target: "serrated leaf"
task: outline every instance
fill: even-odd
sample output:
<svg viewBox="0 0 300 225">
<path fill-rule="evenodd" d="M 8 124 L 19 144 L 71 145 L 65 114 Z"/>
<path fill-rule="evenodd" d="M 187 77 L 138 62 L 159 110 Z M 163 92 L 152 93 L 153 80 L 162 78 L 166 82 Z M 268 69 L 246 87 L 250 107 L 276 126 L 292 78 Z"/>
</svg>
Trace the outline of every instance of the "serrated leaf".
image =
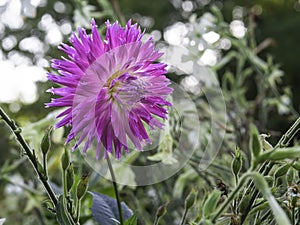
<svg viewBox="0 0 300 225">
<path fill-rule="evenodd" d="M 93 201 L 91 210 L 94 218 L 100 225 L 112 225 L 115 223 L 112 221 L 116 220 L 119 221 L 119 216 L 118 207 L 116 199 L 113 198 L 99 193 L 93 192 L 89 192 L 93 197 Z M 131 209 L 123 202 L 121 204 L 123 216 L 123 220 L 127 220 L 132 217 L 133 213 Z"/>
</svg>

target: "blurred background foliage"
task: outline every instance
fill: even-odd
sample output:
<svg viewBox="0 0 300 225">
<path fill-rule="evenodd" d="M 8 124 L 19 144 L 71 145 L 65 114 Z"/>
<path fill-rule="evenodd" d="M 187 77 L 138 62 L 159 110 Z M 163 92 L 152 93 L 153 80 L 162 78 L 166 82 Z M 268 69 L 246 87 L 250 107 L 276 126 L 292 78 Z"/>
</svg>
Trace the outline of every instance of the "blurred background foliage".
<svg viewBox="0 0 300 225">
<path fill-rule="evenodd" d="M 280 68 L 285 74 L 278 88 L 289 86 L 291 91 L 281 91 L 280 95 L 286 94 L 292 100 L 286 104 L 296 110 L 283 115 L 276 112 L 272 109 L 267 113 L 267 117 L 260 117 L 258 113 L 252 112 L 250 120 L 257 122 L 260 131 L 272 133 L 273 142 L 287 129 L 299 111 L 300 101 L 300 93 L 297 89 L 300 85 L 299 69 L 300 41 L 300 2 L 291 0 L 255 0 L 251 1 L 235 0 L 216 1 L 212 0 L 153 0 L 149 1 L 133 0 L 101 0 L 89 1 L 71 0 L 65 1 L 43 0 L 0 0 L 0 38 L 1 56 L 3 60 L 12 60 L 16 66 L 21 64 L 36 65 L 50 70 L 49 63 L 52 58 L 59 58 L 61 54 L 57 48 L 60 42 L 67 42 L 70 35 L 79 25 L 88 28 L 92 17 L 96 19 L 102 32 L 104 21 L 118 19 L 122 24 L 130 18 L 139 23 L 148 33 L 157 35 L 157 42 L 163 42 L 166 28 L 180 21 L 186 24 L 193 13 L 200 17 L 214 5 L 221 9 L 225 21 L 229 23 L 237 17 L 243 20 L 246 27 L 255 26 L 255 41 L 257 46 L 264 42 L 258 55 L 266 61 L 271 54 L 274 62 L 280 63 Z M 0 122 L 0 150 L 1 154 L 0 163 L 3 167 L 0 171 L 0 217 L 7 217 L 6 225 L 23 224 L 51 224 L 52 218 L 50 214 L 41 207 L 41 201 L 45 199 L 37 180 L 32 178 L 32 169 L 28 163 L 20 158 L 21 153 L 4 124 Z M 216 185 L 215 181 L 219 177 L 226 179 L 231 172 L 228 168 L 232 159 L 233 143 L 239 144 L 241 148 L 248 141 L 245 132 L 233 130 L 239 136 L 224 147 L 226 153 L 219 164 L 212 165 L 212 169 L 205 172 L 196 169 L 198 175 L 192 172 L 193 164 L 183 172 L 164 182 L 150 186 L 133 189 L 127 188 L 122 189 L 122 199 L 133 209 L 137 209 L 145 224 L 150 224 L 153 220 L 156 209 L 165 202 L 171 201 L 167 214 L 161 224 L 168 224 L 172 221 L 177 224 L 183 209 L 184 200 L 182 196 L 186 196 L 195 183 L 203 189 L 198 195 L 206 196 L 206 189 L 210 190 Z M 35 101 L 29 103 L 19 100 L 1 104 L 20 125 L 25 128 L 25 136 L 30 139 L 33 146 L 37 146 L 42 137 L 45 128 L 54 121 L 54 115 L 48 115 L 51 110 L 44 108 L 44 103 L 49 102 L 52 96 L 45 91 L 54 85 L 42 79 L 37 84 L 37 96 Z M 66 130 L 58 130 L 52 135 L 53 143 L 49 166 L 50 174 L 59 174 L 59 158 L 63 148 L 63 137 Z M 91 188 L 104 194 L 113 195 L 113 191 L 110 183 L 96 176 L 91 180 Z M 246 101 L 252 101 L 257 91 L 252 79 L 246 79 L 243 84 L 248 89 Z M 75 167 L 77 174 L 77 180 L 84 172 L 91 170 L 79 162 Z M 236 66 L 236 61 L 218 70 L 218 76 L 229 71 Z M 59 176 L 53 175 L 51 179 L 59 192 L 61 181 Z M 10 10 L 20 11 L 21 21 L 11 13 L 7 14 L 8 7 L 17 7 Z M 185 76 L 178 76 L 174 72 L 169 74 L 172 80 L 179 82 Z M 245 111 L 241 110 L 242 121 L 247 119 L 248 114 L 243 115 L 249 108 Z M 91 201 L 87 201 L 85 213 L 88 219 L 88 210 Z M 228 128 L 236 129 L 244 126 L 238 123 Z M 74 161 L 81 156 L 74 154 Z M 1 73 L 1 78 L 10 75 Z M 261 105 L 254 109 L 263 110 Z M 243 157 L 247 158 L 247 151 Z M 237 15 L 242 11 L 242 16 Z M 248 167 L 246 162 L 243 167 Z M 229 110 L 233 110 L 228 104 Z M 237 52 L 242 49 L 236 48 Z M 228 183 L 233 181 L 224 181 Z"/>
</svg>

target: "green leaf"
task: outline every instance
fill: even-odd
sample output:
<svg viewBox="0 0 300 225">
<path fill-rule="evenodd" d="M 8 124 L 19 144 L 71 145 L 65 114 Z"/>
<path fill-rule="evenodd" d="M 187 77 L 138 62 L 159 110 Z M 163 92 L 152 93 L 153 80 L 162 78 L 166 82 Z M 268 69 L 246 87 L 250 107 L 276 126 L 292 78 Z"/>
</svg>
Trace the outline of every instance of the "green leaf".
<svg viewBox="0 0 300 225">
<path fill-rule="evenodd" d="M 274 174 L 275 178 L 276 179 L 286 174 L 291 166 L 291 163 L 289 163 L 284 165 L 283 165 L 276 170 Z"/>
<path fill-rule="evenodd" d="M 124 225 L 137 225 L 137 214 L 135 213 L 134 215 L 124 222 Z"/>
<path fill-rule="evenodd" d="M 252 153 L 254 157 L 254 158 L 258 157 L 261 152 L 262 148 L 261 139 L 258 131 L 255 125 L 251 124 L 250 127 L 250 144 L 249 146 Z"/>
<path fill-rule="evenodd" d="M 72 224 L 68 216 L 68 212 L 66 210 L 64 206 L 64 199 L 63 195 L 60 195 L 58 199 L 58 204 L 56 206 L 56 215 L 57 221 L 58 221 L 60 225 L 72 225 Z"/>
<path fill-rule="evenodd" d="M 261 162 L 268 160 L 275 161 L 277 161 L 287 159 L 292 159 L 300 157 L 300 146 L 296 146 L 298 147 L 282 148 L 281 148 L 266 152 L 260 155 L 258 161 Z"/>
<path fill-rule="evenodd" d="M 293 167 L 295 169 L 299 172 L 300 170 L 300 162 L 294 162 Z"/>
<path fill-rule="evenodd" d="M 256 172 L 253 172 L 251 175 L 256 186 L 268 202 L 271 209 L 276 220 L 278 225 L 291 225 L 291 223 L 283 209 L 280 206 L 271 192 L 266 181 L 262 175 Z"/>
<path fill-rule="evenodd" d="M 204 204 L 203 211 L 204 218 L 209 218 L 210 215 L 215 211 L 217 204 L 219 201 L 221 194 L 221 192 L 219 190 L 215 189 L 209 196 L 207 200 L 206 200 Z"/>
</svg>

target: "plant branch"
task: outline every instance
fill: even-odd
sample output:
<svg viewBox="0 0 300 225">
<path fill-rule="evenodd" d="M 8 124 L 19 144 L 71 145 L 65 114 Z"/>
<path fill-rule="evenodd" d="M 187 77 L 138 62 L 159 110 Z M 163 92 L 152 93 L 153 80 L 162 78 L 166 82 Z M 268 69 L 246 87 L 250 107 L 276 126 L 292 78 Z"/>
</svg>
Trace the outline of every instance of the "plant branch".
<svg viewBox="0 0 300 225">
<path fill-rule="evenodd" d="M 123 215 L 122 210 L 121 203 L 120 199 L 117 185 L 115 176 L 111 162 L 109 158 L 109 154 L 108 153 L 106 158 L 107 160 L 108 166 L 111 176 L 113 184 L 114 189 L 117 202 L 118 207 L 119 215 L 120 224 L 122 225 L 124 224 L 123 219 Z"/>
<path fill-rule="evenodd" d="M 47 178 L 45 175 L 42 171 L 39 171 L 38 167 L 39 163 L 35 155 L 34 150 L 32 151 L 27 143 L 21 134 L 21 128 L 18 126 L 16 124 L 4 111 L 0 106 L 0 115 L 7 125 L 11 130 L 15 136 L 17 141 L 21 146 L 25 152 L 32 165 L 44 187 L 53 204 L 56 206 L 58 202 L 57 198 L 48 181 L 47 182 Z"/>
</svg>

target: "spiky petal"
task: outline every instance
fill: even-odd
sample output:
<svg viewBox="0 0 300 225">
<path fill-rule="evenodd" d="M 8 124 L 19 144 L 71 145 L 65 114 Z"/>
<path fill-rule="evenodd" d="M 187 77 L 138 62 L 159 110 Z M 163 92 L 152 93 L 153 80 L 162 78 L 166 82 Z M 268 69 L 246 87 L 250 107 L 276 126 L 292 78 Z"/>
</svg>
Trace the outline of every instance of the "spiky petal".
<svg viewBox="0 0 300 225">
<path fill-rule="evenodd" d="M 49 73 L 47 78 L 63 87 L 53 88 L 49 92 L 62 97 L 54 99 L 45 106 L 50 107 L 67 107 L 64 111 L 57 116 L 63 118 L 57 123 L 56 127 L 71 125 L 71 129 L 66 142 L 76 139 L 76 143 L 72 149 L 75 149 L 84 142 L 83 150 L 84 154 L 95 140 L 97 144 L 97 158 L 103 149 L 105 157 L 107 152 L 114 153 L 119 160 L 123 149 L 128 152 L 128 142 L 132 142 L 137 149 L 141 151 L 143 142 L 151 142 L 144 126 L 147 125 L 154 129 L 164 127 L 159 118 L 166 119 L 168 112 L 166 107 L 172 105 L 165 99 L 173 90 L 168 86 L 171 82 L 165 77 L 166 71 L 166 63 L 154 63 L 163 54 L 155 49 L 151 38 L 144 43 L 141 41 L 143 34 L 137 24 L 131 24 L 130 20 L 124 28 L 116 22 L 112 24 L 106 22 L 107 30 L 105 40 L 101 40 L 94 20 L 92 20 L 91 36 L 87 34 L 84 28 L 78 28 L 79 37 L 74 32 L 70 39 L 71 46 L 62 44 L 59 48 L 67 54 L 69 58 L 56 59 L 52 60 L 52 68 L 56 69 L 60 75 Z"/>
</svg>

